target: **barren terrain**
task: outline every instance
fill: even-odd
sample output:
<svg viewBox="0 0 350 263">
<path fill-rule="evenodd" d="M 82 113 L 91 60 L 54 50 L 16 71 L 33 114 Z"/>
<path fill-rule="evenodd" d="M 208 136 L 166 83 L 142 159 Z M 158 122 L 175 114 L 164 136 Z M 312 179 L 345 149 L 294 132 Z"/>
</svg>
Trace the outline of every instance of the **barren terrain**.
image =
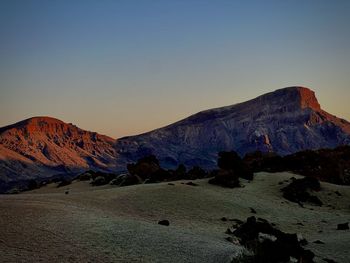
<svg viewBox="0 0 350 263">
<path fill-rule="evenodd" d="M 268 220 L 285 232 L 299 233 L 310 242 L 306 247 L 315 253 L 317 263 L 327 258 L 346 263 L 350 260 L 350 230 L 336 230 L 338 223 L 350 222 L 350 187 L 321 183 L 322 191 L 316 194 L 325 204 L 321 207 L 307 205 L 303 208 L 284 199 L 279 189 L 289 183 L 284 181 L 296 175 L 285 173 L 272 174 L 266 173 L 258 173 L 253 182 L 243 181 L 244 188 L 229 189 L 207 184 L 208 179 L 194 181 L 198 186 L 185 185 L 183 181 L 175 181 L 173 186 L 166 183 L 146 184 L 124 187 L 115 187 L 109 186 L 93 187 L 87 182 L 74 181 L 71 185 L 59 188 L 52 184 L 37 190 L 16 195 L 0 195 L 0 249 L 2 262 L 191 262 L 230 262 L 241 254 L 242 248 L 227 241 L 225 231 L 233 222 L 219 220 L 223 217 L 245 220 L 249 216 L 254 215 Z M 156 222 L 163 219 L 170 220 L 170 226 L 160 225 Z M 256 210 L 256 214 L 252 214 L 250 207 Z M 325 244 L 315 244 L 316 239 Z"/>
</svg>

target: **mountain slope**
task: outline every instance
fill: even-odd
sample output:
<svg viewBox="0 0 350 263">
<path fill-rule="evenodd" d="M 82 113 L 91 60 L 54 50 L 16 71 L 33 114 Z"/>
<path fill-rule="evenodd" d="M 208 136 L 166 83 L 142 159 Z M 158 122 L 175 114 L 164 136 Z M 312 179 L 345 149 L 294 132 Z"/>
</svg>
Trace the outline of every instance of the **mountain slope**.
<svg viewBox="0 0 350 263">
<path fill-rule="evenodd" d="M 307 149 L 330 148 L 345 144 L 350 144 L 350 123 L 334 116 L 322 110 L 313 91 L 303 87 L 290 87 L 271 92 L 246 102 L 230 106 L 203 111 L 168 126 L 140 135 L 118 139 L 115 147 L 120 155 L 117 161 L 124 162 L 134 161 L 145 154 L 155 154 L 165 166 L 172 167 L 182 163 L 189 165 L 201 165 L 207 167 L 214 167 L 216 163 L 217 153 L 224 150 L 234 150 L 242 155 L 256 150 L 271 151 L 284 155 Z"/>
<path fill-rule="evenodd" d="M 0 180 L 7 181 L 36 177 L 45 176 L 61 173 L 74 172 L 87 169 L 114 170 L 116 153 L 113 146 L 116 140 L 96 133 L 83 130 L 75 126 L 50 117 L 34 117 L 0 129 Z"/>
</svg>

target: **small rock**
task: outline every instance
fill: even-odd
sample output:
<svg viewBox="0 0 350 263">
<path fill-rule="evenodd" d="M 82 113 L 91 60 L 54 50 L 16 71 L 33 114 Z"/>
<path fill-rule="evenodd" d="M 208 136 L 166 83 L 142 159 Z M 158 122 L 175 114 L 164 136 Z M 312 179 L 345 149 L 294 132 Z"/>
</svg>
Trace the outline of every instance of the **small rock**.
<svg viewBox="0 0 350 263">
<path fill-rule="evenodd" d="M 312 243 L 319 244 L 326 244 L 324 242 L 320 240 L 317 240 Z"/>
<path fill-rule="evenodd" d="M 335 194 L 339 195 L 337 196 L 342 196 L 340 192 L 339 191 L 335 191 Z"/>
<path fill-rule="evenodd" d="M 225 217 L 222 217 L 220 220 L 225 222 L 229 220 Z"/>
<path fill-rule="evenodd" d="M 328 263 L 337 263 L 337 262 L 331 259 L 325 258 L 323 258 L 323 262 L 324 261 Z"/>
<path fill-rule="evenodd" d="M 193 186 L 197 186 L 199 185 L 192 182 L 188 182 L 187 184 L 186 182 L 186 185 Z"/>
<path fill-rule="evenodd" d="M 243 224 L 244 222 L 242 220 L 238 219 L 229 219 L 229 221 L 232 221 L 239 225 Z"/>
<path fill-rule="evenodd" d="M 225 233 L 228 234 L 233 234 L 233 231 L 229 228 L 228 227 Z"/>
<path fill-rule="evenodd" d="M 66 195 L 69 194 L 69 190 L 66 190 L 65 193 Z"/>
<path fill-rule="evenodd" d="M 338 224 L 337 229 L 338 230 L 348 230 L 349 228 L 349 223 L 344 223 L 342 224 Z"/>
<path fill-rule="evenodd" d="M 169 226 L 170 224 L 168 220 L 161 220 L 157 223 L 160 225 Z"/>
<path fill-rule="evenodd" d="M 250 207 L 250 211 L 251 213 L 256 214 L 257 213 L 255 209 Z"/>
<path fill-rule="evenodd" d="M 230 242 L 233 243 L 233 238 L 231 237 L 226 237 L 225 239 Z"/>
</svg>

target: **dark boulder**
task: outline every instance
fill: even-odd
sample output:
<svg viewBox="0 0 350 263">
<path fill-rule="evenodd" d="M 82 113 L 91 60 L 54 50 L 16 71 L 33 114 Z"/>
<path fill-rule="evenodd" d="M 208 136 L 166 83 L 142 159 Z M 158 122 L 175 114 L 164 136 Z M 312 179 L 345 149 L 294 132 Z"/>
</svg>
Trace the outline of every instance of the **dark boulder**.
<svg viewBox="0 0 350 263">
<path fill-rule="evenodd" d="M 187 182 L 186 185 L 193 186 L 197 186 L 199 185 L 192 182 Z"/>
<path fill-rule="evenodd" d="M 337 226 L 337 230 L 348 230 L 349 228 L 349 223 L 341 223 L 343 224 L 338 224 Z"/>
<path fill-rule="evenodd" d="M 306 178 L 292 180 L 292 182 L 287 186 L 280 190 L 283 192 L 283 197 L 292 202 L 298 203 L 298 204 L 302 205 L 303 202 L 306 202 L 314 204 L 320 206 L 323 204 L 321 200 L 317 197 L 310 194 L 310 191 L 318 191 L 321 189 L 319 180 L 318 179 L 311 177 L 304 177 Z"/>
<path fill-rule="evenodd" d="M 167 220 L 162 220 L 158 221 L 159 226 L 160 225 L 169 226 L 170 224 L 171 223 Z"/>
<path fill-rule="evenodd" d="M 239 226 L 232 234 L 240 239 L 240 243 L 246 247 L 254 253 L 254 258 L 253 262 L 268 262 L 272 263 L 283 262 L 288 262 L 291 257 L 295 258 L 300 262 L 313 262 L 314 254 L 310 251 L 303 248 L 300 243 L 296 234 L 285 233 L 275 228 L 266 220 L 257 220 L 254 216 L 247 218 L 246 222 Z"/>
</svg>

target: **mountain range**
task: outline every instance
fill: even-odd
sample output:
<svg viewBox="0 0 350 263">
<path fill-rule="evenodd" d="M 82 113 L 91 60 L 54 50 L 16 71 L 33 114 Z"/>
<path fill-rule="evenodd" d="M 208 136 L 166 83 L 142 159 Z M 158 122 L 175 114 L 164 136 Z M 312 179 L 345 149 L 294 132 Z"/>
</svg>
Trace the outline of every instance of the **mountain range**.
<svg viewBox="0 0 350 263">
<path fill-rule="evenodd" d="M 143 134 L 116 139 L 85 130 L 51 117 L 35 117 L 7 126 L 0 128 L 0 182 L 7 183 L 12 181 L 46 177 L 58 174 L 75 173 L 88 169 L 112 172 L 126 170 L 126 164 L 132 162 L 148 154 L 155 154 L 164 167 L 172 168 L 182 163 L 188 166 L 200 165 L 205 168 L 212 168 L 216 166 L 217 152 L 234 150 L 242 156 L 253 151 L 274 152 L 284 155 L 308 149 L 333 148 L 337 146 L 350 144 L 350 123 L 323 110 L 318 102 L 314 92 L 308 88 L 300 87 L 288 87 L 265 94 L 249 101 L 229 106 L 203 111 L 172 124 Z"/>
</svg>

